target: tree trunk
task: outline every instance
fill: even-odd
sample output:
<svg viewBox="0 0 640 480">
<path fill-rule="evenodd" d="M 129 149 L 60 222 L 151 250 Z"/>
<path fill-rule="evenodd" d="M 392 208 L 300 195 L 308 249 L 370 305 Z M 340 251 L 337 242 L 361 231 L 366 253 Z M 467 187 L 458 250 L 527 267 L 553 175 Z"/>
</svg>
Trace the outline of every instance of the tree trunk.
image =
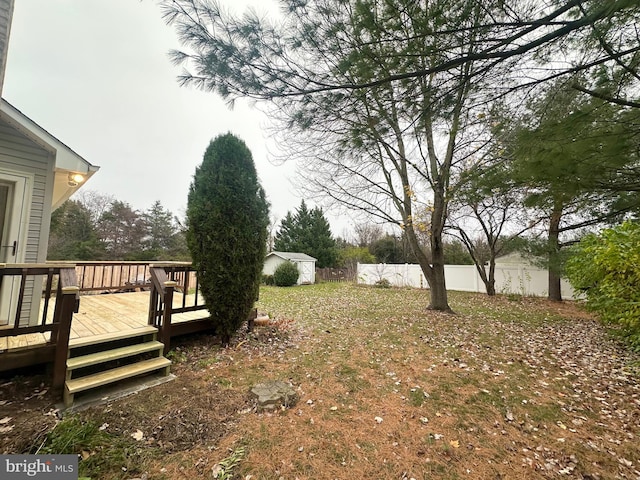
<svg viewBox="0 0 640 480">
<path fill-rule="evenodd" d="M 429 260 L 421 248 L 412 225 L 408 225 L 405 231 L 407 238 L 417 260 L 429 285 L 430 291 L 430 302 L 428 309 L 448 312 L 453 313 L 448 304 L 448 300 L 445 282 L 444 269 L 444 252 L 441 242 L 434 242 L 432 237 L 431 255 L 432 253 L 432 264 L 431 266 Z"/>
<path fill-rule="evenodd" d="M 428 307 L 429 310 L 435 310 L 453 313 L 448 304 L 448 299 L 445 281 L 444 264 L 436 265 L 435 262 L 432 268 L 433 276 L 433 281 L 430 285 L 430 303 Z"/>
<path fill-rule="evenodd" d="M 548 239 L 549 254 L 548 277 L 548 299 L 555 301 L 562 301 L 560 277 L 558 273 L 559 249 L 560 249 L 559 240 L 559 230 L 562 213 L 562 204 L 557 201 L 554 204 L 554 208 L 550 219 Z"/>
<path fill-rule="evenodd" d="M 550 269 L 549 272 L 549 276 L 548 280 L 549 284 L 549 292 L 548 299 L 555 301 L 562 301 L 561 288 L 561 277 L 555 272 Z"/>
<path fill-rule="evenodd" d="M 489 273 L 488 278 L 486 283 L 485 281 L 486 292 L 488 296 L 496 296 L 495 283 L 495 252 L 492 251 L 491 256 L 489 269 Z"/>
<path fill-rule="evenodd" d="M 444 264 L 444 249 L 440 238 L 432 238 L 431 252 L 432 254 L 432 265 L 431 269 L 432 275 L 432 280 L 430 283 L 430 304 L 427 309 L 434 310 L 444 311 L 449 313 L 453 313 L 448 303 L 448 297 L 446 288 Z"/>
</svg>

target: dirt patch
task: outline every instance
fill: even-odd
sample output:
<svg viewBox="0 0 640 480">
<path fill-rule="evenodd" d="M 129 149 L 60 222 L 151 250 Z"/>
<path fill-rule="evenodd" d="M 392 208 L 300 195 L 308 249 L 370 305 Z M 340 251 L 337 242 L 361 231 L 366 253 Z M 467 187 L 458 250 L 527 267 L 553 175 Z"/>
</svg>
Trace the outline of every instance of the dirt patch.
<svg viewBox="0 0 640 480">
<path fill-rule="evenodd" d="M 183 451 L 204 445 L 214 448 L 217 443 L 233 426 L 236 413 L 245 408 L 249 401 L 247 394 L 222 387 L 212 379 L 207 380 L 196 366 L 206 350 L 210 353 L 212 347 L 207 338 L 192 338 L 176 345 L 183 353 L 181 362 L 174 365 L 173 370 L 177 377 L 175 381 L 155 387 L 107 404 L 93 407 L 75 414 L 85 421 L 91 421 L 101 426 L 100 430 L 108 434 L 125 437 L 141 436 L 139 441 L 148 447 L 157 448 L 166 453 Z M 52 396 L 47 386 L 48 376 L 7 378 L 0 383 L 0 451 L 4 453 L 35 453 L 44 441 L 47 435 L 63 417 L 54 406 L 60 400 Z"/>
<path fill-rule="evenodd" d="M 49 378 L 42 375 L 36 375 L 28 377 L 0 378 L 0 450 L 3 454 L 20 453 L 33 453 L 44 440 L 47 434 L 56 424 L 59 418 L 54 407 L 53 398 L 47 385 Z"/>
</svg>

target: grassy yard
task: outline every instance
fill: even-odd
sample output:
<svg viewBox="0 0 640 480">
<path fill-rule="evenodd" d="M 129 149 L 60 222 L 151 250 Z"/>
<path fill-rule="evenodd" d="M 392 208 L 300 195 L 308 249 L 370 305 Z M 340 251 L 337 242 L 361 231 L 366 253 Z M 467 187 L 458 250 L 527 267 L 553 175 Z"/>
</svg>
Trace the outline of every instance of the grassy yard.
<svg viewBox="0 0 640 480">
<path fill-rule="evenodd" d="M 640 479 L 640 410 L 639 359 L 624 352 L 589 315 L 573 304 L 554 304 L 541 299 L 497 297 L 451 292 L 450 302 L 456 316 L 427 311 L 428 290 L 382 289 L 344 284 L 325 284 L 291 288 L 264 287 L 258 309 L 277 321 L 275 326 L 257 327 L 253 334 L 241 334 L 228 349 L 219 349 L 208 336 L 188 339 L 171 352 L 177 380 L 128 398 L 69 416 L 51 433 L 55 420 L 37 383 L 25 388 L 25 381 L 4 383 L 0 388 L 0 409 L 17 404 L 12 395 L 26 395 L 24 388 L 35 389 L 36 405 L 25 401 L 4 425 L 15 424 L 14 432 L 0 433 L 0 452 L 76 451 L 82 455 L 82 472 L 93 479 L 128 479 L 231 478 L 248 480 L 287 479 L 530 479 L 535 478 Z M 273 379 L 291 382 L 301 398 L 293 408 L 269 413 L 257 412 L 247 392 L 255 383 Z M 11 436 L 20 430 L 31 434 Z"/>
</svg>

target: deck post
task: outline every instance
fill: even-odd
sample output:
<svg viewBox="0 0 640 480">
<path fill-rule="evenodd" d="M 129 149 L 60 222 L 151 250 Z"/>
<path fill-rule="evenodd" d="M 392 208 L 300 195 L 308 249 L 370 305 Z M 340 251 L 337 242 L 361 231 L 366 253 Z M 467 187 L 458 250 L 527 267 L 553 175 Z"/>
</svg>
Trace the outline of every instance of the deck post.
<svg viewBox="0 0 640 480">
<path fill-rule="evenodd" d="M 61 291 L 62 295 L 58 318 L 59 324 L 56 334 L 55 343 L 56 347 L 55 352 L 53 371 L 53 382 L 52 386 L 55 391 L 60 391 L 64 386 L 66 375 L 66 364 L 68 356 L 70 331 L 73 315 L 77 308 L 77 300 L 79 293 L 79 286 L 62 286 Z"/>
<path fill-rule="evenodd" d="M 171 332 L 171 322 L 173 302 L 173 295 L 178 282 L 170 280 L 163 282 L 163 319 L 160 331 L 160 340 L 164 345 L 164 356 L 168 353 L 170 348 Z"/>
</svg>

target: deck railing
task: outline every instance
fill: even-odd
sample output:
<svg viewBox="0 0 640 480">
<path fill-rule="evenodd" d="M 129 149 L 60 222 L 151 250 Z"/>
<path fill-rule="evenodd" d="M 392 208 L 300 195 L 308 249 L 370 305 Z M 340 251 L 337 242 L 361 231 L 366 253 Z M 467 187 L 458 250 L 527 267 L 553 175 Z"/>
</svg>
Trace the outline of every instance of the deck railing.
<svg viewBox="0 0 640 480">
<path fill-rule="evenodd" d="M 173 262 L 172 263 L 154 264 L 150 265 L 151 288 L 148 323 L 158 329 L 159 340 L 165 345 L 164 354 L 169 352 L 171 336 L 176 334 L 175 329 L 179 326 L 171 324 L 173 315 L 197 311 L 204 311 L 203 317 L 188 323 L 180 323 L 181 333 L 187 333 L 212 328 L 208 321 L 207 307 L 199 291 L 199 285 L 196 272 L 191 263 Z M 180 302 L 175 301 L 175 293 L 181 296 Z"/>
<path fill-rule="evenodd" d="M 50 334 L 44 347 L 49 347 L 48 351 L 53 351 L 53 388 L 61 388 L 64 384 L 70 331 L 73 313 L 78 311 L 79 302 L 78 298 L 79 292 L 74 265 L 64 264 L 0 264 L 0 285 L 5 285 L 4 301 L 10 306 L 4 308 L 7 313 L 6 324 L 0 326 L 0 337 L 13 337 L 30 334 Z M 34 307 L 34 302 L 43 302 L 41 310 Z M 42 297 L 36 291 L 42 284 Z M 39 314 L 32 322 L 32 312 Z M 50 361 L 50 358 L 43 354 L 43 361 Z"/>
<path fill-rule="evenodd" d="M 73 262 L 75 266 L 79 284 L 80 292 L 85 294 L 94 293 L 121 292 L 151 287 L 151 280 L 149 270 L 149 262 L 135 261 L 97 261 L 91 262 L 80 261 Z"/>
</svg>

